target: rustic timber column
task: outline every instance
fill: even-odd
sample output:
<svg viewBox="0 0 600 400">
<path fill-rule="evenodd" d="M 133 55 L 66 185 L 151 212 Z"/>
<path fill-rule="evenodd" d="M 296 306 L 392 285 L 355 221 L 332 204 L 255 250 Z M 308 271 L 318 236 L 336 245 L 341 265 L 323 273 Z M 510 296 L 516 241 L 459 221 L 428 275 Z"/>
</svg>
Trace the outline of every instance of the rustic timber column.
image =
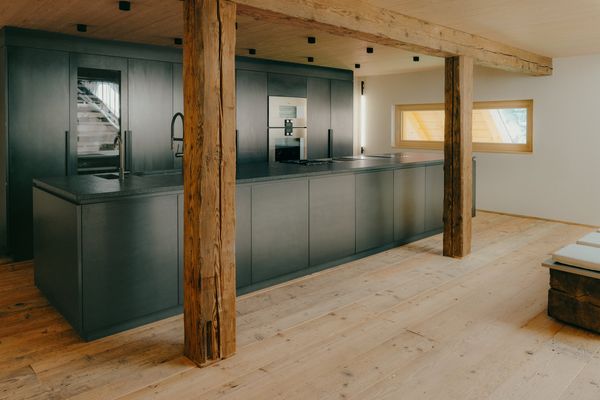
<svg viewBox="0 0 600 400">
<path fill-rule="evenodd" d="M 472 104 L 473 82 L 473 61 L 470 57 L 456 56 L 446 58 L 445 65 L 445 132 L 444 155 L 444 218 L 443 255 L 453 257 L 462 257 L 468 255 L 471 251 L 472 165 Z"/>
<path fill-rule="evenodd" d="M 235 4 L 226 0 L 184 0 L 184 113 L 185 117 L 184 146 L 184 354 L 200 366 L 232 355 L 236 350 L 235 289 L 235 254 L 234 250 L 235 228 L 235 61 L 234 57 L 236 8 Z"/>
</svg>

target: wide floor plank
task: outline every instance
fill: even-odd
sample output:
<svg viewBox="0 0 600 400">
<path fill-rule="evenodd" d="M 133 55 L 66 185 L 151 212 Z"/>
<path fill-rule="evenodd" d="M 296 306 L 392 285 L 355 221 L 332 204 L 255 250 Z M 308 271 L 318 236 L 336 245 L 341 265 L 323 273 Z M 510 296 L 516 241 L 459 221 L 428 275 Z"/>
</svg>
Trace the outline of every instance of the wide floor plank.
<svg viewBox="0 0 600 400">
<path fill-rule="evenodd" d="M 233 357 L 200 370 L 182 356 L 182 316 L 177 316 L 89 343 L 83 342 L 34 287 L 31 262 L 0 265 L 0 399 L 349 399 L 598 399 L 600 395 L 600 336 L 557 323 L 546 315 L 547 270 L 539 266 L 549 253 L 592 230 L 580 226 L 480 212 L 473 222 L 473 253 L 462 260 L 441 257 L 441 234 L 426 239 L 238 298 L 238 353 Z"/>
</svg>

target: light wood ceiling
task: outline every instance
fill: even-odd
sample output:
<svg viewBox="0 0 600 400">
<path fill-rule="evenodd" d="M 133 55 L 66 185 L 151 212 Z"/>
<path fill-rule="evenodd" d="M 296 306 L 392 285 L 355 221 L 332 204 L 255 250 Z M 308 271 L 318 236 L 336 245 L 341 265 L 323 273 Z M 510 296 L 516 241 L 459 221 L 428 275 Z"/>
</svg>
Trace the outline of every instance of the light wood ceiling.
<svg viewBox="0 0 600 400">
<path fill-rule="evenodd" d="M 573 0 L 569 2 L 555 0 L 370 0 L 373 4 L 413 16 L 550 56 L 560 56 L 595 53 L 600 53 L 600 30 L 596 28 L 600 17 L 600 0 Z M 132 10 L 128 12 L 119 11 L 115 0 L 0 0 L 0 26 L 6 25 L 59 32 L 90 37 L 163 45 L 173 45 L 173 38 L 182 36 L 182 2 L 178 0 L 132 0 Z M 366 54 L 367 43 L 279 24 L 270 24 L 243 16 L 238 16 L 238 54 L 247 55 L 247 48 L 257 48 L 256 57 L 306 63 L 306 57 L 313 56 L 317 65 L 354 69 L 355 62 L 362 64 L 356 75 L 368 75 L 401 72 L 441 65 L 443 60 L 422 55 L 419 64 L 412 61 L 413 54 L 376 45 L 374 54 Z M 84 34 L 76 32 L 77 23 L 88 24 L 88 32 Z M 309 45 L 306 41 L 306 36 L 317 36 L 317 45 Z M 349 4 L 359 0 L 348 0 Z"/>
<path fill-rule="evenodd" d="M 368 0 L 371 4 L 389 9 L 424 20 L 481 36 L 536 53 L 552 57 L 559 57 L 600 53 L 600 0 Z"/>
</svg>

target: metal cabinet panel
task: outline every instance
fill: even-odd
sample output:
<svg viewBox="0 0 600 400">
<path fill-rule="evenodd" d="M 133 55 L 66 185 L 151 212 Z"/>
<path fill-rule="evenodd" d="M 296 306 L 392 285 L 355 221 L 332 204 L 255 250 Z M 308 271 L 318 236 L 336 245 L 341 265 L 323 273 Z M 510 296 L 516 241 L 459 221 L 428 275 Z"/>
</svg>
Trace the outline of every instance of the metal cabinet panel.
<svg viewBox="0 0 600 400">
<path fill-rule="evenodd" d="M 268 100 L 267 89 L 267 73 L 242 70 L 236 70 L 236 76 L 237 128 L 237 157 L 238 163 L 267 162 L 268 158 L 267 111 L 268 109 L 267 104 Z"/>
<path fill-rule="evenodd" d="M 444 172 L 443 165 L 426 166 L 426 195 L 425 230 L 428 231 L 438 229 L 443 229 L 443 208 L 444 186 Z"/>
<path fill-rule="evenodd" d="M 170 124 L 173 113 L 173 91 L 172 64 L 164 62 L 133 59 L 129 61 L 129 128 L 131 136 L 132 171 L 150 171 L 172 169 L 174 165 L 174 157 L 170 145 Z"/>
<path fill-rule="evenodd" d="M 82 206 L 82 279 L 84 330 L 88 332 L 100 330 L 176 306 L 178 301 L 177 195 L 130 198 L 130 199 Z"/>
<path fill-rule="evenodd" d="M 339 176 L 309 179 L 309 189 L 310 265 L 315 266 L 353 255 L 355 251 L 356 216 L 355 199 L 356 191 L 354 175 L 337 175 Z"/>
<path fill-rule="evenodd" d="M 173 115 L 179 112 L 184 114 L 184 108 L 183 101 L 184 103 L 183 92 L 183 65 L 179 63 L 172 64 L 173 72 L 173 100 L 172 111 Z M 177 137 L 183 137 L 183 124 L 181 119 L 177 119 L 174 129 L 175 135 Z M 174 168 L 178 169 L 182 168 L 182 158 L 177 157 L 174 161 Z"/>
<path fill-rule="evenodd" d="M 80 207 L 34 187 L 33 192 L 34 212 L 33 219 L 34 223 L 35 283 L 52 304 L 69 322 L 79 333 L 82 329 L 81 302 L 80 281 L 81 283 L 80 248 L 79 236 L 81 224 L 80 217 Z"/>
<path fill-rule="evenodd" d="M 307 94 L 307 78 L 303 76 L 272 73 L 268 73 L 268 95 L 271 96 L 297 97 L 306 98 Z"/>
<path fill-rule="evenodd" d="M 332 152 L 334 157 L 345 156 L 353 154 L 354 133 L 353 128 L 353 107 L 354 102 L 353 85 L 353 81 L 331 80 L 331 127 L 333 134 L 333 147 Z"/>
<path fill-rule="evenodd" d="M 303 269 L 308 266 L 308 183 L 306 179 L 255 184 L 252 189 L 252 279 L 254 283 Z"/>
<path fill-rule="evenodd" d="M 250 285 L 252 282 L 252 224 L 251 218 L 252 212 L 252 189 L 251 185 L 237 185 L 236 192 L 236 285 L 238 288 Z"/>
<path fill-rule="evenodd" d="M 400 241 L 408 239 L 425 231 L 425 167 L 399 169 L 394 171 L 394 241 Z"/>
<path fill-rule="evenodd" d="M 330 80 L 319 78 L 308 78 L 307 87 L 307 114 L 308 118 L 307 122 L 308 134 L 307 142 L 308 158 L 311 159 L 329 157 L 330 148 L 329 135 L 331 120 L 331 103 Z"/>
<path fill-rule="evenodd" d="M 183 305 L 184 298 L 183 295 L 184 280 L 183 276 L 184 272 L 184 207 L 184 194 L 177 194 L 177 232 L 178 254 L 177 266 L 178 270 L 178 304 Z"/>
<path fill-rule="evenodd" d="M 362 173 L 356 175 L 356 251 L 359 252 L 382 246 L 391 243 L 394 237 L 394 207 L 393 200 L 394 194 L 393 171 L 380 171 L 382 172 Z"/>
<path fill-rule="evenodd" d="M 66 175 L 66 133 L 69 129 L 69 54 L 64 52 L 12 47 L 8 49 L 8 84 L 10 89 L 8 101 L 9 163 L 9 211 L 8 215 L 9 233 L 9 247 L 16 259 L 32 258 L 32 178 Z"/>
</svg>

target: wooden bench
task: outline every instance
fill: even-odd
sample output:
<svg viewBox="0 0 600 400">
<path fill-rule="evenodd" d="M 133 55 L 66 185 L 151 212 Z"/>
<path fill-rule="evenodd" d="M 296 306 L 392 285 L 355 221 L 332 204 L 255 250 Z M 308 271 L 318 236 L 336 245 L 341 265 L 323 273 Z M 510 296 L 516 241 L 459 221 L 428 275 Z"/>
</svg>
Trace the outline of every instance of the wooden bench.
<svg viewBox="0 0 600 400">
<path fill-rule="evenodd" d="M 550 288 L 548 294 L 548 315 L 560 321 L 595 332 L 600 334 L 600 264 L 596 263 L 596 257 L 600 257 L 600 247 L 591 246 L 579 244 L 567 246 L 554 254 L 552 258 L 541 264 L 550 269 Z M 586 240 L 581 240 L 577 242 L 582 244 Z"/>
</svg>

